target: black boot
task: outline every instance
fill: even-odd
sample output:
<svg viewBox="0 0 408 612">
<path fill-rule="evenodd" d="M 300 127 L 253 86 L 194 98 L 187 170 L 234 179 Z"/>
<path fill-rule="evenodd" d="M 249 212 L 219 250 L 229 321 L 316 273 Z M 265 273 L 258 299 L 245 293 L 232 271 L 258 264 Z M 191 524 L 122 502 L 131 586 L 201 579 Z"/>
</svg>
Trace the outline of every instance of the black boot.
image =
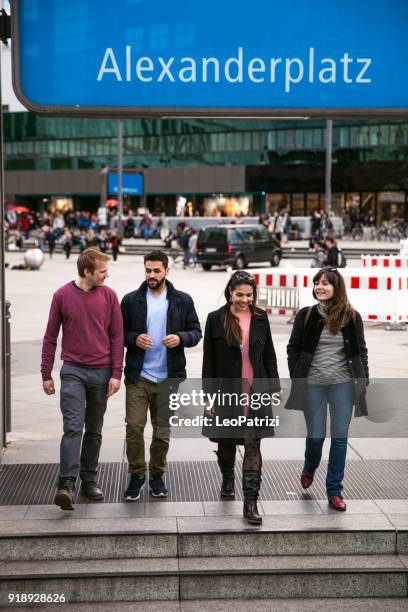
<svg viewBox="0 0 408 612">
<path fill-rule="evenodd" d="M 236 449 L 235 444 L 230 444 L 228 445 L 218 444 L 218 451 L 215 451 L 222 476 L 221 497 L 233 499 L 235 496 L 234 488 L 235 482 L 234 473 Z"/>
<path fill-rule="evenodd" d="M 257 499 L 258 499 L 261 481 L 261 472 L 253 470 L 243 470 L 243 485 L 244 501 L 243 514 L 244 516 L 250 524 L 258 525 L 262 524 L 262 517 L 259 515 L 257 505 Z"/>
</svg>

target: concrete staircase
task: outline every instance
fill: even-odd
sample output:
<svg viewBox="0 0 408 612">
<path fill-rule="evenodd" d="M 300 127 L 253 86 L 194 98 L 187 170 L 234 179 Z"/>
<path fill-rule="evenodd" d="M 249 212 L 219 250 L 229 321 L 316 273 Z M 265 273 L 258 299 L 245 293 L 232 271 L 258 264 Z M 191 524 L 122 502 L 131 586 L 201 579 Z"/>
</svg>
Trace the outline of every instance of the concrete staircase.
<svg viewBox="0 0 408 612">
<path fill-rule="evenodd" d="M 240 517 L 179 517 L 115 519 L 75 519 L 62 514 L 60 520 L 5 521 L 0 536 L 0 607 L 7 603 L 6 594 L 64 594 L 66 606 L 54 603 L 54 609 L 70 608 L 103 610 L 108 602 L 110 610 L 138 609 L 136 601 L 148 611 L 147 602 L 164 602 L 167 610 L 261 610 L 322 610 L 333 605 L 333 598 L 350 598 L 350 610 L 408 610 L 408 528 L 395 528 L 385 515 L 297 516 L 267 516 L 261 529 L 247 526 Z"/>
</svg>

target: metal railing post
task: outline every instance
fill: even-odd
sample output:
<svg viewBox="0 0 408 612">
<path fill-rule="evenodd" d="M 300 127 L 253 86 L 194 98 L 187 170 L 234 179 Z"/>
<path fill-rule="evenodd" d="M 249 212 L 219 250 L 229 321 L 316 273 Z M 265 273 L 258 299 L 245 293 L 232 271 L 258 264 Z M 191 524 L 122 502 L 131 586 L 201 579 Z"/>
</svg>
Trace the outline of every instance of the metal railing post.
<svg viewBox="0 0 408 612">
<path fill-rule="evenodd" d="M 11 303 L 7 300 L 5 304 L 6 309 L 5 320 L 5 417 L 6 433 L 11 432 L 11 327 L 10 322 L 11 316 L 10 309 Z"/>
</svg>

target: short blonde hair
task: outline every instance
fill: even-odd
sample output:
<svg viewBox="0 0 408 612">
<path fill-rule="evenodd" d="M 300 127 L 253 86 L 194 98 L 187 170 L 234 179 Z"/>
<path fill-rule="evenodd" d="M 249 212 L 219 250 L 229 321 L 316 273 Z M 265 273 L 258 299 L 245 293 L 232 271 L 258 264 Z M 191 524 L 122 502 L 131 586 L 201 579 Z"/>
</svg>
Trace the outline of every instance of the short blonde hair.
<svg viewBox="0 0 408 612">
<path fill-rule="evenodd" d="M 86 249 L 80 254 L 78 258 L 77 263 L 78 272 L 80 277 L 85 277 L 85 269 L 89 271 L 92 275 L 95 271 L 95 265 L 97 261 L 107 262 L 112 258 L 108 254 L 101 252 L 98 248 L 92 247 L 87 249 Z"/>
</svg>

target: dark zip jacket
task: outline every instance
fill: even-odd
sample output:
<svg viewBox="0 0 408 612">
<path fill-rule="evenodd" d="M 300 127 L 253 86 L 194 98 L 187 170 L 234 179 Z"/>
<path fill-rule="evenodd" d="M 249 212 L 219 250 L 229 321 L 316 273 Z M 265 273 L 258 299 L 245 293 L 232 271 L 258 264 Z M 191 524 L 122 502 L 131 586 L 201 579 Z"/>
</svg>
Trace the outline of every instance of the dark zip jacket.
<svg viewBox="0 0 408 612">
<path fill-rule="evenodd" d="M 171 282 L 166 280 L 168 305 L 167 318 L 167 334 L 177 334 L 181 340 L 179 346 L 167 350 L 167 362 L 168 378 L 182 380 L 186 379 L 186 361 L 183 349 L 197 345 L 202 336 L 200 325 L 192 298 L 186 293 L 176 290 Z M 137 382 L 143 367 L 145 350 L 136 346 L 136 339 L 138 335 L 147 333 L 147 301 L 146 297 L 147 283 L 143 282 L 138 289 L 124 296 L 121 303 L 124 326 L 124 334 L 126 351 L 125 372 L 125 378 L 132 382 Z"/>
<path fill-rule="evenodd" d="M 312 308 L 304 307 L 297 314 L 287 348 L 288 364 L 289 371 L 292 382 L 290 394 L 285 407 L 288 409 L 301 410 L 305 409 L 305 401 L 307 385 L 307 377 L 322 332 L 324 321 L 315 304 Z M 368 357 L 364 334 L 364 327 L 360 314 L 357 311 L 341 331 L 343 336 L 344 348 L 353 384 L 355 412 L 355 416 L 367 416 L 366 389 L 369 379 Z"/>
</svg>

